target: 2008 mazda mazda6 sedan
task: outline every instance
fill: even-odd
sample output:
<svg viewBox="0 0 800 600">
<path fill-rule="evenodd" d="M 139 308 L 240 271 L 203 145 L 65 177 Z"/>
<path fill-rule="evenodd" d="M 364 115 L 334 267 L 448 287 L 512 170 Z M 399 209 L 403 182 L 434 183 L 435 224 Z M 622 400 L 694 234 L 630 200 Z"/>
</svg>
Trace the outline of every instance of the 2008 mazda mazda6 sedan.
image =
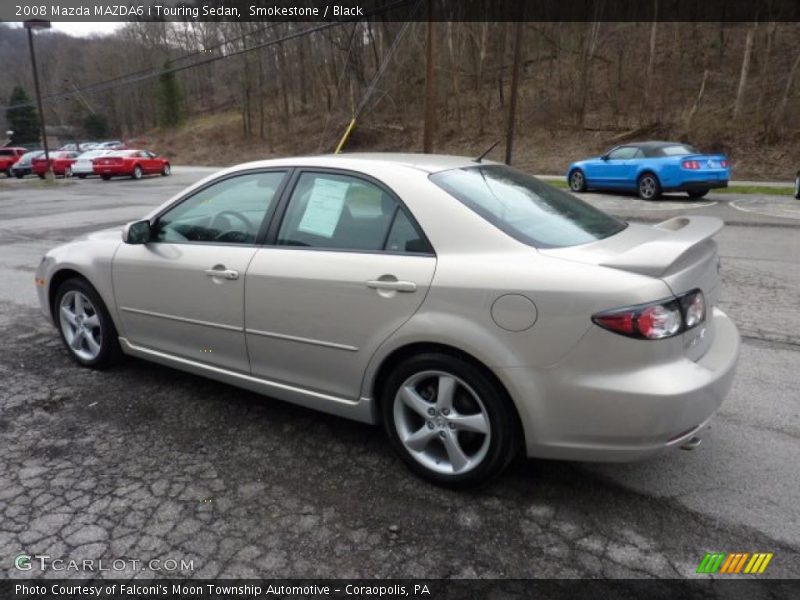
<svg viewBox="0 0 800 600">
<path fill-rule="evenodd" d="M 710 217 L 677 217 L 652 226 L 625 223 L 526 174 L 503 165 L 457 157 L 425 155 L 353 154 L 254 162 L 230 168 L 198 182 L 134 224 L 89 235 L 47 252 L 36 273 L 40 301 L 77 363 L 98 369 L 127 354 L 193 372 L 290 402 L 364 422 L 383 424 L 394 447 L 410 469 L 434 482 L 457 486 L 476 485 L 499 473 L 522 448 L 528 456 L 577 460 L 618 461 L 644 458 L 676 446 L 692 447 L 730 388 L 740 340 L 733 322 L 715 306 L 719 293 L 719 260 L 713 236 L 723 223 Z"/>
</svg>

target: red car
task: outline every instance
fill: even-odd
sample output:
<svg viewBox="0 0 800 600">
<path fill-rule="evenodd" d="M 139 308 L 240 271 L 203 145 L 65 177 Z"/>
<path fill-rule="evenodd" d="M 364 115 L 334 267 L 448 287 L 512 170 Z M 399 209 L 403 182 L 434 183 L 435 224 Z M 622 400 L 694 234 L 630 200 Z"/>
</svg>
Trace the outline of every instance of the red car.
<svg viewBox="0 0 800 600">
<path fill-rule="evenodd" d="M 77 158 L 80 153 L 71 151 L 54 151 L 49 153 L 49 156 L 53 171 L 56 176 L 62 175 L 67 177 L 71 176 L 71 166 Z M 32 160 L 32 171 L 44 180 L 47 169 L 47 161 L 43 154 L 42 156 Z"/>
<path fill-rule="evenodd" d="M 0 150 L 0 173 L 4 172 L 8 178 L 12 176 L 11 168 L 16 161 L 24 154 L 29 151 L 27 149 L 19 147 L 2 147 Z"/>
<path fill-rule="evenodd" d="M 171 169 L 168 159 L 158 156 L 151 152 L 143 150 L 121 150 L 96 158 L 92 160 L 94 174 L 101 176 L 105 180 L 118 176 L 128 176 L 139 180 L 146 174 L 160 174 L 167 177 L 170 173 Z"/>
</svg>

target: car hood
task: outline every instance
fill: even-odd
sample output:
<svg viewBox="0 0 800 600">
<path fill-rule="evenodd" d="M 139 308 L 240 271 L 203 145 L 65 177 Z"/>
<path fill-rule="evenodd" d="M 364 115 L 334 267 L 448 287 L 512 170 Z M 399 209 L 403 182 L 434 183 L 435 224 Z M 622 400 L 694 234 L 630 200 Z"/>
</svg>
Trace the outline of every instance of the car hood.
<svg viewBox="0 0 800 600">
<path fill-rule="evenodd" d="M 123 226 L 119 226 L 88 233 L 76 238 L 75 241 L 88 241 L 117 240 L 121 241 L 122 239 Z"/>
</svg>

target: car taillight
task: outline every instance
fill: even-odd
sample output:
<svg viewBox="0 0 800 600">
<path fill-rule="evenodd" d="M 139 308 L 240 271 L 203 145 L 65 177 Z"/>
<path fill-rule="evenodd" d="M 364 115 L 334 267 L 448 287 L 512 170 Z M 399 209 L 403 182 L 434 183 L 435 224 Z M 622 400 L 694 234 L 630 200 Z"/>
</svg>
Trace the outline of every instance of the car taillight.
<svg viewBox="0 0 800 600">
<path fill-rule="evenodd" d="M 687 160 L 682 162 L 682 166 L 686 169 L 695 170 L 700 168 L 700 162 L 695 160 Z"/>
<path fill-rule="evenodd" d="M 729 167 L 730 164 L 728 160 L 726 159 L 724 159 L 720 161 L 720 165 L 722 168 L 726 168 Z"/>
<path fill-rule="evenodd" d="M 703 293 L 699 290 L 694 290 L 676 299 L 617 309 L 597 314 L 592 317 L 593 322 L 603 328 L 618 334 L 640 339 L 653 340 L 670 338 L 696 326 L 705 320 L 705 303 Z"/>
</svg>

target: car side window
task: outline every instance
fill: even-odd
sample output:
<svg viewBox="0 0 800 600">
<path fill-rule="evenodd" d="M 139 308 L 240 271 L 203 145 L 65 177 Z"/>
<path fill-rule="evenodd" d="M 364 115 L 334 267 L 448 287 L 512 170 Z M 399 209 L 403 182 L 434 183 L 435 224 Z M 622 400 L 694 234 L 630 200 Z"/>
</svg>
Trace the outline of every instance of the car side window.
<svg viewBox="0 0 800 600">
<path fill-rule="evenodd" d="M 406 215 L 403 209 L 395 199 L 380 187 L 366 180 L 347 175 L 306 172 L 300 176 L 290 198 L 286 213 L 278 233 L 277 245 L 330 249 L 339 249 L 372 252 L 380 251 L 405 252 L 430 252 L 424 237 Z"/>
<path fill-rule="evenodd" d="M 276 199 L 276 195 L 285 176 L 286 171 L 272 171 L 246 174 L 225 179 L 200 190 L 159 217 L 154 228 L 153 240 L 159 242 L 192 242 L 238 244 L 254 244 L 265 216 Z"/>
<path fill-rule="evenodd" d="M 611 159 L 629 159 L 634 158 L 636 153 L 638 149 L 634 147 L 621 147 L 616 149 L 609 153 L 608 158 Z"/>
</svg>

